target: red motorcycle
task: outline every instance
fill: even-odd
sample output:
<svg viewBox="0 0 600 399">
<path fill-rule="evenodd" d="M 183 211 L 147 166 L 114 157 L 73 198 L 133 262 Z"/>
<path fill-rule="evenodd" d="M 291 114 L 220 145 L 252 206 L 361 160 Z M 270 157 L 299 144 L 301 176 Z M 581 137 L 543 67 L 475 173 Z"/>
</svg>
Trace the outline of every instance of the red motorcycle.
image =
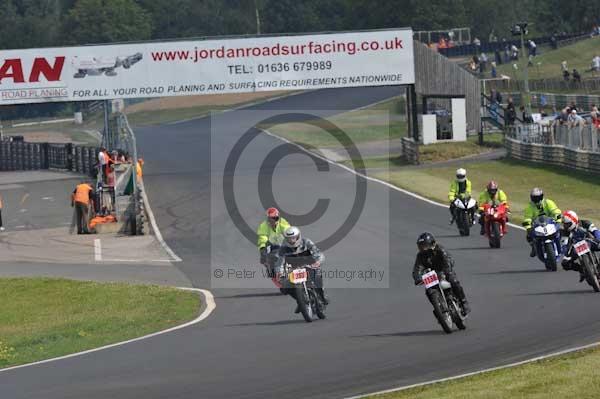
<svg viewBox="0 0 600 399">
<path fill-rule="evenodd" d="M 485 234 L 488 238 L 490 248 L 501 248 L 501 239 L 507 232 L 507 219 L 508 209 L 505 203 L 499 203 L 487 204 L 487 203 L 483 205 L 484 228 Z"/>
</svg>

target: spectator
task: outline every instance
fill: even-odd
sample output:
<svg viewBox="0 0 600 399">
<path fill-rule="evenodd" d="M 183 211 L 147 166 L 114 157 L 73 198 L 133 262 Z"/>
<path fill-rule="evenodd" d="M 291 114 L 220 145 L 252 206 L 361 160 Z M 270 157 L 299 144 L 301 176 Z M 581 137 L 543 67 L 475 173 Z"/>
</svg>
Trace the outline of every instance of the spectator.
<svg viewBox="0 0 600 399">
<path fill-rule="evenodd" d="M 513 44 L 511 46 L 511 59 L 514 60 L 518 60 L 519 58 L 519 51 L 517 47 Z"/>
<path fill-rule="evenodd" d="M 567 61 L 565 60 L 561 62 L 561 69 L 562 75 L 564 80 L 567 81 L 569 80 L 570 75 L 567 63 Z"/>
<path fill-rule="evenodd" d="M 574 101 L 571 101 L 570 105 L 567 108 L 569 112 L 574 111 L 572 110 L 579 111 L 580 113 L 581 109 L 580 111 L 579 109 Z"/>
<path fill-rule="evenodd" d="M 534 58 L 537 54 L 537 47 L 534 41 L 530 39 L 528 42 L 529 50 L 529 55 L 533 56 Z"/>
<path fill-rule="evenodd" d="M 479 58 L 480 63 L 479 64 L 480 69 L 480 73 L 485 73 L 487 65 L 488 59 L 487 55 L 483 52 L 482 52 L 480 57 Z"/>
<path fill-rule="evenodd" d="M 502 104 L 502 95 L 501 95 L 500 91 L 496 91 L 496 101 L 498 104 Z"/>
<path fill-rule="evenodd" d="M 475 45 L 477 50 L 478 50 L 481 45 L 481 41 L 476 37 L 474 38 L 472 43 Z"/>
<path fill-rule="evenodd" d="M 501 65 L 503 63 L 499 47 L 494 50 L 495 61 L 497 65 Z"/>
<path fill-rule="evenodd" d="M 136 167 L 136 174 L 139 181 L 142 177 L 143 175 L 143 170 L 144 160 L 141 158 L 139 158 Z"/>
<path fill-rule="evenodd" d="M 572 75 L 573 77 L 573 81 L 577 83 L 581 83 L 581 76 L 578 71 L 574 68 L 573 71 Z"/>
<path fill-rule="evenodd" d="M 563 73 L 562 71 L 564 81 L 567 81 L 568 83 L 570 76 L 570 74 L 568 70 L 563 70 Z"/>
<path fill-rule="evenodd" d="M 539 113 L 542 118 L 547 117 L 548 115 L 544 108 L 539 108 Z"/>
<path fill-rule="evenodd" d="M 507 125 L 514 125 L 514 124 L 516 117 L 516 112 L 512 97 L 508 97 L 508 103 L 505 112 L 505 121 Z"/>
<path fill-rule="evenodd" d="M 600 129 L 600 114 L 597 110 L 591 112 L 591 122 L 593 126 L 597 129 Z"/>
<path fill-rule="evenodd" d="M 569 127 L 581 126 L 585 126 L 585 122 L 583 118 L 579 115 L 578 115 L 576 110 L 572 110 L 571 113 L 568 118 L 568 123 Z"/>
<path fill-rule="evenodd" d="M 523 106 L 520 106 L 520 110 L 522 114 L 522 117 L 523 123 L 528 124 L 529 124 L 533 123 L 533 119 L 531 115 L 528 113 L 527 112 L 525 106 L 521 105 Z"/>
<path fill-rule="evenodd" d="M 2 195 L 0 193 L 0 232 L 5 230 L 5 228 L 3 226 L 2 215 L 3 203 L 2 199 Z"/>
<path fill-rule="evenodd" d="M 510 48 L 508 43 L 507 43 L 505 39 L 503 39 L 504 45 L 504 63 L 509 63 L 510 61 Z"/>
<path fill-rule="evenodd" d="M 592 73 L 595 75 L 596 72 L 600 72 L 600 55 L 596 55 L 592 60 L 591 69 Z"/>
<path fill-rule="evenodd" d="M 98 163 L 97 168 L 98 166 L 98 172 L 100 175 L 100 179 L 103 180 L 104 176 L 103 177 L 106 163 L 107 164 L 106 148 L 105 147 L 101 147 L 98 154 Z"/>
<path fill-rule="evenodd" d="M 496 78 L 497 76 L 496 62 L 492 62 L 491 65 L 491 76 L 492 78 Z"/>
</svg>

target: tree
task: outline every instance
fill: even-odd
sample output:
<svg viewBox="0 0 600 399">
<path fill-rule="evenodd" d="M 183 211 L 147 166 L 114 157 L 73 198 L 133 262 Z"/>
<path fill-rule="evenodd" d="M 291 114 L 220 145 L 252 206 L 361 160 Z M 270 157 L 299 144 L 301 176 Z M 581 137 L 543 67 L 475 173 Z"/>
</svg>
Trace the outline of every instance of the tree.
<svg viewBox="0 0 600 399">
<path fill-rule="evenodd" d="M 77 0 L 73 8 L 69 11 L 63 26 L 63 38 L 66 43 L 73 44 L 104 43 L 143 40 L 150 39 L 152 32 L 152 22 L 148 13 L 133 0 Z"/>
</svg>

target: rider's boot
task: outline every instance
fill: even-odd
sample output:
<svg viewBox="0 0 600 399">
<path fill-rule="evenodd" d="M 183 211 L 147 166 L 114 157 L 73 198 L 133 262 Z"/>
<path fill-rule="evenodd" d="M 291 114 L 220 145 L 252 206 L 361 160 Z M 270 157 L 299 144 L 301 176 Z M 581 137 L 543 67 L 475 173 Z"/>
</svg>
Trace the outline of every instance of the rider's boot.
<svg viewBox="0 0 600 399">
<path fill-rule="evenodd" d="M 300 306 L 298 305 L 297 305 L 294 311 L 295 314 L 297 314 L 301 312 Z"/>
<path fill-rule="evenodd" d="M 316 288 L 317 292 L 320 296 L 324 304 L 327 305 L 329 304 L 329 299 L 327 295 L 325 293 L 323 288 Z"/>
<path fill-rule="evenodd" d="M 461 301 L 463 310 L 463 313 L 465 316 L 471 312 L 470 306 L 466 298 Z"/>
<path fill-rule="evenodd" d="M 485 235 L 485 229 L 484 224 L 481 224 L 480 235 Z"/>
<path fill-rule="evenodd" d="M 536 256 L 536 252 L 535 245 L 532 243 L 530 243 L 531 247 L 530 255 L 529 256 L 533 258 L 534 257 Z"/>
</svg>

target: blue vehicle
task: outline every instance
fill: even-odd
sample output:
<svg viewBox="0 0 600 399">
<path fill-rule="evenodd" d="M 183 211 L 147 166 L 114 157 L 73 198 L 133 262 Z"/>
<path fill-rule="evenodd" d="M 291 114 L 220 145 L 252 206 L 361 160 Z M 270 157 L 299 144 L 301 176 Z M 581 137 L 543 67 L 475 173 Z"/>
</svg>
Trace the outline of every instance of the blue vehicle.
<svg viewBox="0 0 600 399">
<path fill-rule="evenodd" d="M 532 226 L 533 243 L 538 259 L 545 264 L 546 269 L 549 271 L 557 271 L 557 264 L 562 254 L 561 239 L 559 226 L 556 221 L 552 218 L 542 215 L 535 219 Z"/>
</svg>

